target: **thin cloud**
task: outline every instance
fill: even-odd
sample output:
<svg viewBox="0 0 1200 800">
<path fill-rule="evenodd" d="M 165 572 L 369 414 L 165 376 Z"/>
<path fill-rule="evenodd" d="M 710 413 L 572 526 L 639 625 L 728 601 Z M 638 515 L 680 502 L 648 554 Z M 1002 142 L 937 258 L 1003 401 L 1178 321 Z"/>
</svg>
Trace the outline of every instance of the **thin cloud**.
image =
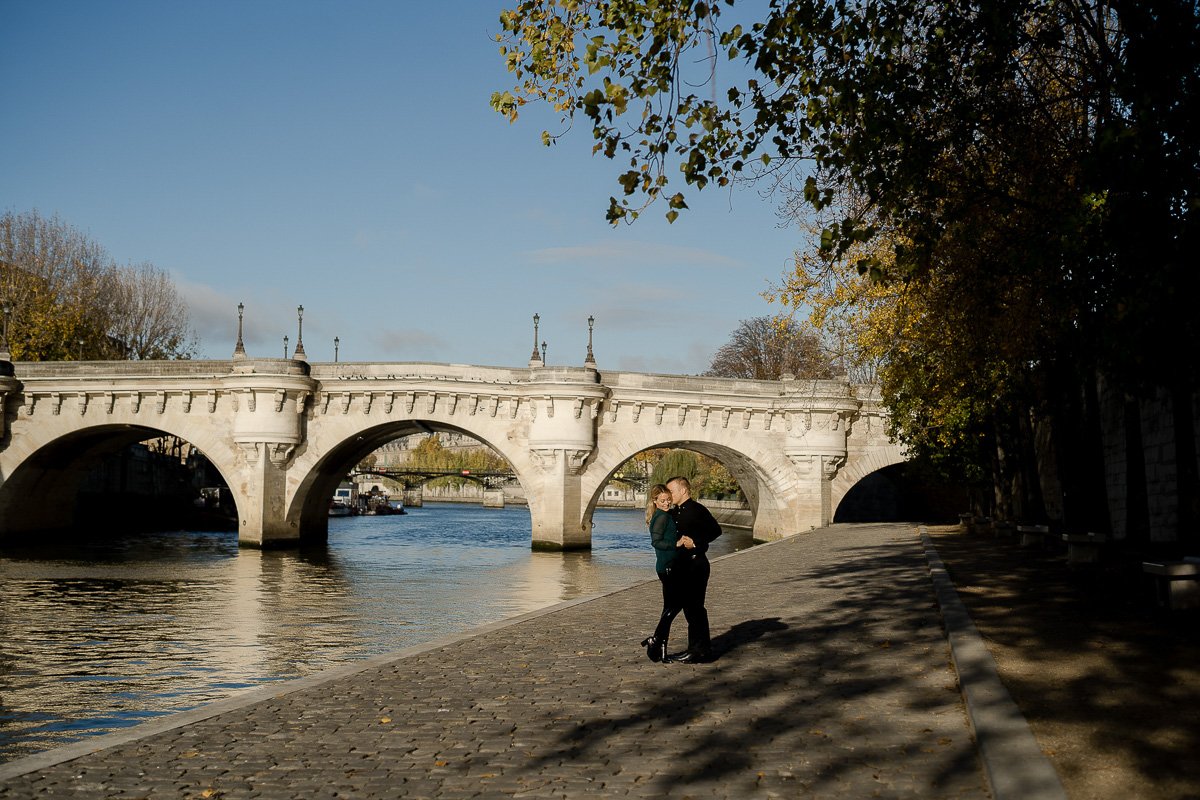
<svg viewBox="0 0 1200 800">
<path fill-rule="evenodd" d="M 635 266 L 673 264 L 706 265 L 729 267 L 744 267 L 743 262 L 715 252 L 699 248 L 633 241 L 629 242 L 603 242 L 591 244 L 535 249 L 524 254 L 532 264 L 569 265 L 601 261 L 609 265 L 630 265 Z"/>
<path fill-rule="evenodd" d="M 386 329 L 373 332 L 370 337 L 370 345 L 384 351 L 386 360 L 405 361 L 415 361 L 436 360 L 436 355 L 448 349 L 448 343 L 441 337 L 423 330 L 405 329 Z M 343 342 L 343 348 L 350 347 L 349 343 Z M 347 360 L 354 360 L 352 354 Z"/>
</svg>

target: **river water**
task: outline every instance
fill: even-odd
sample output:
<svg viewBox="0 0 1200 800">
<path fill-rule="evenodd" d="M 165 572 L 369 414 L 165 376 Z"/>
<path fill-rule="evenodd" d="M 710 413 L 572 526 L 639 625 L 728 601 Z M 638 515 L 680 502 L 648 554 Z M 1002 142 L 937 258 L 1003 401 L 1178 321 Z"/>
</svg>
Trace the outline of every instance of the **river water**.
<svg viewBox="0 0 1200 800">
<path fill-rule="evenodd" d="M 0 762 L 229 696 L 252 687 L 311 674 L 334 665 L 418 643 L 560 602 L 652 578 L 654 559 L 640 510 L 597 509 L 590 553 L 533 553 L 527 508 L 484 509 L 473 506 L 431 504 L 402 516 L 332 518 L 326 545 L 294 551 L 239 549 L 235 533 L 187 532 L 145 534 L 69 546 L 0 551 Z M 713 556 L 751 546 L 749 532 L 731 529 L 711 546 Z M 658 609 L 647 609 L 647 631 Z"/>
</svg>

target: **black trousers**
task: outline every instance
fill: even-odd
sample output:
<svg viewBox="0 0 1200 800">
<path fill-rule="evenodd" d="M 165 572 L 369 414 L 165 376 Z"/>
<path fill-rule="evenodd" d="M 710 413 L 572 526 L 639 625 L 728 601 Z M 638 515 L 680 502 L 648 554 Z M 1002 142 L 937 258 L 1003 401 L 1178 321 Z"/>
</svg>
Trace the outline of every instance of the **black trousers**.
<svg viewBox="0 0 1200 800">
<path fill-rule="evenodd" d="M 704 554 L 696 554 L 682 577 L 682 602 L 683 612 L 688 624 L 688 650 L 694 652 L 708 651 L 711 647 L 711 639 L 708 615 L 705 606 L 706 591 L 711 569 L 709 561 Z"/>
<path fill-rule="evenodd" d="M 671 626 L 673 621 L 683 608 L 684 586 L 684 572 L 675 566 L 669 574 L 658 573 L 662 588 L 663 606 L 658 623 L 654 632 L 654 638 L 663 643 L 668 641 Z"/>
</svg>

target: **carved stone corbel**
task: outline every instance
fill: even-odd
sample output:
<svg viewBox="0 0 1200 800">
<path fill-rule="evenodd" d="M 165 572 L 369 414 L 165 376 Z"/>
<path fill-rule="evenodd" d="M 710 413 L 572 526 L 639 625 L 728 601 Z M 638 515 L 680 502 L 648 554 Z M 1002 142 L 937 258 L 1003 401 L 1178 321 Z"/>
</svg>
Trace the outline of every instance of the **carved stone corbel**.
<svg viewBox="0 0 1200 800">
<path fill-rule="evenodd" d="M 416 398 L 415 393 L 405 393 L 405 410 L 407 414 L 411 415 L 415 406 Z"/>
<path fill-rule="evenodd" d="M 701 427 L 703 428 L 707 426 L 710 410 L 707 406 L 700 408 L 700 419 Z"/>
<path fill-rule="evenodd" d="M 437 393 L 430 393 L 427 397 L 427 413 L 432 414 L 435 410 L 437 402 Z"/>
<path fill-rule="evenodd" d="M 608 403 L 609 421 L 615 423 L 617 420 L 620 402 L 616 400 L 610 400 Z"/>
<path fill-rule="evenodd" d="M 752 410 L 748 409 L 744 409 L 742 416 L 742 425 L 743 429 L 748 429 L 752 418 L 753 414 Z"/>
<path fill-rule="evenodd" d="M 591 451 L 587 450 L 565 450 L 564 454 L 566 458 L 566 467 L 571 474 L 578 474 Z"/>
<path fill-rule="evenodd" d="M 633 409 L 632 420 L 634 423 L 638 423 L 643 406 L 643 404 L 639 402 L 634 403 Z"/>
<path fill-rule="evenodd" d="M 555 411 L 555 406 L 554 399 L 548 395 L 544 398 L 546 402 L 546 414 L 547 418 L 553 418 Z"/>
<path fill-rule="evenodd" d="M 86 392 L 82 392 L 78 397 L 78 409 L 80 416 L 85 416 L 89 401 L 89 396 Z M 2 405 L 0 405 L 0 411 L 2 411 Z M 2 401 L 2 397 L 0 397 L 0 401 Z"/>
<path fill-rule="evenodd" d="M 286 390 L 282 389 L 277 389 L 274 396 L 275 406 L 275 413 L 281 413 L 286 400 Z"/>
<path fill-rule="evenodd" d="M 252 466 L 258 463 L 260 455 L 260 443 L 254 442 L 236 442 L 238 447 L 244 460 L 247 464 Z"/>
<path fill-rule="evenodd" d="M 809 477 L 812 473 L 816 456 L 808 454 L 789 454 L 788 457 L 803 477 Z"/>
<path fill-rule="evenodd" d="M 681 426 L 685 424 L 686 416 L 687 418 L 688 406 L 685 404 L 681 404 L 678 410 L 677 417 L 677 425 Z"/>
<path fill-rule="evenodd" d="M 160 391 L 156 393 L 156 399 L 155 408 L 156 414 L 160 415 L 164 414 L 167 400 L 167 395 L 165 391 Z"/>
<path fill-rule="evenodd" d="M 341 412 L 343 415 L 347 415 L 351 404 L 352 396 L 351 392 L 347 391 L 340 394 L 340 400 Z"/>
<path fill-rule="evenodd" d="M 193 399 L 193 391 L 183 391 L 181 394 L 181 405 L 183 413 L 190 413 Z"/>
<path fill-rule="evenodd" d="M 271 462 L 275 466 L 282 469 L 287 463 L 295 449 L 295 445 L 288 443 L 265 443 L 264 447 Z"/>
<path fill-rule="evenodd" d="M 822 456 L 822 473 L 825 480 L 833 481 L 841 467 L 845 464 L 846 459 L 845 456 L 828 456 Z"/>
<path fill-rule="evenodd" d="M 724 407 L 722 410 L 722 428 L 727 428 L 731 414 L 732 410 L 730 407 Z"/>
<path fill-rule="evenodd" d="M 298 415 L 304 414 L 308 398 L 310 397 L 310 393 L 306 391 L 301 391 L 297 393 L 295 401 L 295 413 Z"/>
<path fill-rule="evenodd" d="M 535 465 L 542 469 L 547 469 L 554 466 L 557 457 L 555 449 L 533 449 L 529 452 Z"/>
<path fill-rule="evenodd" d="M 215 390 L 210 390 L 207 394 L 207 411 L 210 413 L 214 413 L 217 405 L 217 394 Z"/>
<path fill-rule="evenodd" d="M 114 393 L 110 392 L 106 392 L 104 396 L 104 400 L 107 414 L 110 415 L 114 412 L 116 397 Z"/>
<path fill-rule="evenodd" d="M 369 415 L 374 401 L 375 394 L 368 391 L 363 394 L 362 399 L 362 413 L 365 415 Z"/>
<path fill-rule="evenodd" d="M 657 404 L 655 410 L 655 425 L 661 425 L 665 409 L 665 404 Z"/>
<path fill-rule="evenodd" d="M 574 416 L 576 419 L 580 419 L 582 415 L 582 411 L 585 400 L 584 398 L 576 398 L 574 402 Z"/>
</svg>

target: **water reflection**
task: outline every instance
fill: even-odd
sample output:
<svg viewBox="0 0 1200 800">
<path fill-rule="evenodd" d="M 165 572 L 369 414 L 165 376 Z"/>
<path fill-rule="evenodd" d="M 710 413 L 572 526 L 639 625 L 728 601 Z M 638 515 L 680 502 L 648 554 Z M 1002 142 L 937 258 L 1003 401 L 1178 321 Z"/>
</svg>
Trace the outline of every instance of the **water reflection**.
<svg viewBox="0 0 1200 800">
<path fill-rule="evenodd" d="M 531 552 L 528 510 L 428 505 L 400 517 L 331 518 L 328 545 L 299 551 L 239 550 L 234 533 L 177 532 L 14 551 L 0 554 L 0 762 L 220 698 L 249 687 L 308 674 L 338 663 L 394 649 L 653 576 L 653 560 L 640 511 L 597 510 L 591 552 L 561 554 Z M 712 548 L 716 555 L 750 545 L 749 535 L 729 530 Z"/>
</svg>

